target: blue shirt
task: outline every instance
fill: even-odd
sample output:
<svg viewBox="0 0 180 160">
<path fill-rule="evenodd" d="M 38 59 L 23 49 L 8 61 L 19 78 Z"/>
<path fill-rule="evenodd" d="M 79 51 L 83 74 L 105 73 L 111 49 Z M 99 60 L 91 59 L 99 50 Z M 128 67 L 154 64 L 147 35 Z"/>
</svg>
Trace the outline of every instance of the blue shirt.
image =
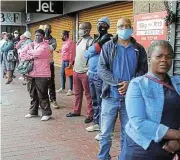
<svg viewBox="0 0 180 160">
<path fill-rule="evenodd" d="M 137 59 L 135 50 L 131 42 L 129 45 L 125 47 L 120 44 L 117 44 L 117 54 L 114 59 L 113 64 L 113 75 L 114 75 L 119 79 L 122 81 L 130 81 L 133 77 L 135 72 L 135 68 L 137 63 Z M 111 86 L 110 91 L 110 97 L 116 98 L 120 98 L 121 96 L 118 91 L 116 86 Z"/>
<path fill-rule="evenodd" d="M 151 142 L 152 141 L 156 142 L 160 142 L 166 133 L 169 128 L 169 127 L 163 124 L 161 124 L 161 119 L 164 106 L 164 98 L 165 100 L 164 94 L 163 85 L 157 83 L 149 79 L 144 76 L 140 76 L 132 80 L 129 85 L 127 92 L 125 101 L 126 103 L 126 108 L 129 119 L 129 120 L 125 128 L 126 132 L 131 139 L 146 150 L 149 146 Z M 180 95 L 180 76 L 175 76 L 170 78 L 173 86 L 178 94 Z M 151 73 L 149 71 L 148 75 L 149 75 L 157 79 L 159 79 Z"/>
<path fill-rule="evenodd" d="M 96 49 L 95 49 L 94 45 L 93 45 L 89 47 L 88 50 L 85 51 L 84 56 L 87 60 L 88 58 L 88 72 L 92 74 L 97 74 L 97 67 L 100 54 L 96 53 Z"/>
</svg>

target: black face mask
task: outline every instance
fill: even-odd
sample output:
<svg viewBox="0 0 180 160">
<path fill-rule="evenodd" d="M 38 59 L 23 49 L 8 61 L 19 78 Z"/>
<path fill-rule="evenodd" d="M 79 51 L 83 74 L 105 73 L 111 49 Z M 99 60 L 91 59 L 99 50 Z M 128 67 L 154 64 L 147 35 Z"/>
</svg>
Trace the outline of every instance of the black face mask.
<svg viewBox="0 0 180 160">
<path fill-rule="evenodd" d="M 99 26 L 98 24 L 97 29 L 100 34 L 106 34 L 108 29 L 108 27 L 104 27 L 100 25 Z"/>
<path fill-rule="evenodd" d="M 45 37 L 48 38 L 49 37 L 51 32 L 50 31 L 49 29 L 45 29 Z"/>
</svg>

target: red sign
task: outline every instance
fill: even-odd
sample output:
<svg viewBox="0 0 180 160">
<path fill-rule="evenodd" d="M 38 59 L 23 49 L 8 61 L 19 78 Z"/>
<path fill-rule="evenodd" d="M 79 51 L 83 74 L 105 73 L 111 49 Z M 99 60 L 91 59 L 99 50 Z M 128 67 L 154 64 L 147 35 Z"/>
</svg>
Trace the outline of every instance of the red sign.
<svg viewBox="0 0 180 160">
<path fill-rule="evenodd" d="M 167 14 L 167 12 L 165 11 L 161 12 L 157 12 L 144 14 L 135 15 L 134 18 L 134 32 L 133 36 L 137 41 L 138 42 L 146 48 L 148 48 L 151 44 L 153 42 L 157 40 L 166 40 L 167 38 L 167 27 L 165 24 L 165 18 Z"/>
</svg>

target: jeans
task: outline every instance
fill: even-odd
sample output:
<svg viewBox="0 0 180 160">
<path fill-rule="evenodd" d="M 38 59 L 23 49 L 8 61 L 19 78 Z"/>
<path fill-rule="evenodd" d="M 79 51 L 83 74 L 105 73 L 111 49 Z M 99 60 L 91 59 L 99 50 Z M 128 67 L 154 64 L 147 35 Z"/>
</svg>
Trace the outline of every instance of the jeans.
<svg viewBox="0 0 180 160">
<path fill-rule="evenodd" d="M 123 143 L 125 135 L 125 126 L 128 120 L 128 118 L 125 105 L 125 97 L 123 97 L 119 99 L 111 98 L 102 99 L 101 110 L 101 127 L 100 142 L 99 140 L 100 146 L 100 150 L 98 156 L 99 160 L 109 160 L 110 155 L 109 154 L 112 143 L 112 141 L 111 136 L 114 130 L 116 120 L 119 112 L 120 116 L 119 116 L 121 124 L 121 132 L 120 134 L 121 148 L 123 147 Z"/>
<path fill-rule="evenodd" d="M 90 93 L 88 81 L 88 77 L 87 77 L 86 73 L 80 73 L 74 72 L 73 74 L 74 90 L 75 101 L 73 109 L 75 114 L 81 114 L 81 110 L 83 97 L 83 90 L 85 93 L 85 95 L 87 103 L 87 113 L 88 117 L 92 117 L 93 116 L 92 101 Z"/>
<path fill-rule="evenodd" d="M 89 73 L 88 75 L 89 85 L 92 101 L 93 113 L 94 111 L 93 118 L 93 123 L 95 124 L 99 124 L 100 126 L 100 118 L 101 108 L 101 104 L 102 100 L 100 96 L 101 96 L 102 88 L 102 83 L 103 83 L 101 79 L 99 78 L 97 74 L 93 74 Z"/>
<path fill-rule="evenodd" d="M 69 61 L 62 61 L 61 74 L 61 81 L 62 89 L 65 89 L 66 77 L 65 72 L 65 68 L 69 66 Z M 68 86 L 70 90 L 73 90 L 73 76 L 69 76 L 71 77 L 68 77 Z"/>
<path fill-rule="evenodd" d="M 31 103 L 29 111 L 30 114 L 34 115 L 38 115 L 38 111 L 39 105 L 40 105 L 42 112 L 42 116 L 48 115 L 49 117 L 52 113 L 50 106 L 48 92 L 48 87 L 50 79 L 51 78 L 42 77 L 36 78 L 28 77 L 27 88 L 31 98 Z"/>
<path fill-rule="evenodd" d="M 49 85 L 49 97 L 50 101 L 56 101 L 56 97 L 55 86 L 55 79 L 54 66 L 54 62 L 50 64 L 51 76 L 51 77 Z"/>
</svg>

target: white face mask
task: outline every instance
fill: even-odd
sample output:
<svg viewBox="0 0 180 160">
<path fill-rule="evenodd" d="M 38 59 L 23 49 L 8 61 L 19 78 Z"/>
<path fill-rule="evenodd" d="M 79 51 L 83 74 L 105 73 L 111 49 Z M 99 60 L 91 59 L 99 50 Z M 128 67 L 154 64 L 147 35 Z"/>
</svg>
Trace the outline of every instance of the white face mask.
<svg viewBox="0 0 180 160">
<path fill-rule="evenodd" d="M 14 34 L 15 38 L 19 37 L 18 36 L 18 34 Z"/>
<path fill-rule="evenodd" d="M 86 35 L 86 31 L 82 29 L 79 29 L 79 36 L 82 37 Z"/>
</svg>

